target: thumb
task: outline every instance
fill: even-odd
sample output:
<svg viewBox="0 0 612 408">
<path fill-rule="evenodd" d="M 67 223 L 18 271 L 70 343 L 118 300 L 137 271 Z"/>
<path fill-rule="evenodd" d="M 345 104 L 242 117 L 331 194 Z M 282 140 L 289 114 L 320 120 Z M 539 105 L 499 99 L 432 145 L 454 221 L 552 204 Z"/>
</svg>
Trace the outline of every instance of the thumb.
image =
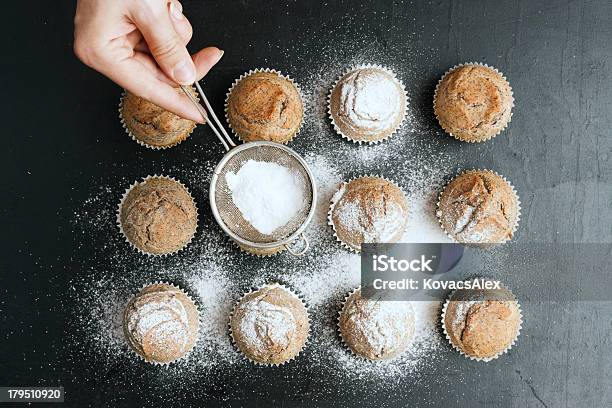
<svg viewBox="0 0 612 408">
<path fill-rule="evenodd" d="M 193 83 L 196 79 L 196 69 L 192 59 L 179 35 L 175 31 L 168 8 L 168 3 L 164 2 L 158 6 L 145 7 L 134 14 L 134 22 L 142 34 L 153 57 L 162 70 L 169 78 L 182 85 L 188 85 Z"/>
</svg>

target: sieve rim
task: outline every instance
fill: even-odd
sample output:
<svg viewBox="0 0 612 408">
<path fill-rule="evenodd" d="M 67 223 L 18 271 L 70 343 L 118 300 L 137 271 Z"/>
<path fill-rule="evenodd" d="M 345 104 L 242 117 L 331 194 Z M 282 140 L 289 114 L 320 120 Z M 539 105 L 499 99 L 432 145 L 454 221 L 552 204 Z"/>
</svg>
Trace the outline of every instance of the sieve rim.
<svg viewBox="0 0 612 408">
<path fill-rule="evenodd" d="M 294 150 L 280 143 L 269 141 L 255 141 L 244 143 L 228 151 L 214 169 L 209 188 L 209 199 L 212 213 L 217 223 L 228 236 L 234 240 L 244 245 L 265 249 L 275 247 L 287 245 L 296 240 L 305 230 L 314 216 L 316 210 L 317 196 L 317 190 L 314 175 L 305 160 Z M 242 151 L 258 147 L 259 146 L 270 146 L 284 151 L 300 163 L 308 176 L 312 193 L 311 205 L 307 215 L 303 222 L 293 233 L 283 240 L 264 243 L 260 243 L 247 240 L 234 233 L 226 224 L 222 219 L 217 206 L 215 196 L 220 173 L 229 160 Z"/>
</svg>

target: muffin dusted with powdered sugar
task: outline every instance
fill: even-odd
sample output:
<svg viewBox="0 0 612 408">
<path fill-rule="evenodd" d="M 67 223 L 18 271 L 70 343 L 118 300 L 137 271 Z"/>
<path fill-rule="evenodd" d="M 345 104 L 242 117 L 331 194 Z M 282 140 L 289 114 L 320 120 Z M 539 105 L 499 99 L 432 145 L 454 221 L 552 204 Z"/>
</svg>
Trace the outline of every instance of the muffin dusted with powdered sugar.
<svg viewBox="0 0 612 408">
<path fill-rule="evenodd" d="M 407 98 L 402 84 L 392 73 L 380 67 L 366 66 L 349 71 L 339 79 L 331 92 L 329 100 L 329 112 L 335 128 L 342 136 L 357 142 L 376 142 L 390 137 L 400 126 L 405 117 L 407 105 Z"/>
<path fill-rule="evenodd" d="M 411 303 L 407 301 L 386 301 L 380 298 L 370 299 L 362 297 L 361 290 L 357 288 L 346 300 L 339 317 L 339 328 L 342 339 L 353 353 L 370 360 L 387 360 L 398 356 L 408 347 L 413 337 L 415 329 L 415 316 Z"/>
<path fill-rule="evenodd" d="M 199 325 L 199 313 L 193 301 L 180 289 L 166 283 L 158 283 L 144 287 L 126 306 L 123 319 L 123 327 L 127 342 L 131 349 L 147 362 L 163 364 L 175 361 L 186 355 L 194 346 L 198 337 Z"/>
<path fill-rule="evenodd" d="M 329 221 L 333 228 L 338 239 L 347 246 L 356 251 L 360 251 L 362 243 L 390 243 L 400 241 L 408 221 L 408 205 L 406 197 L 400 188 L 393 183 L 383 178 L 367 176 L 355 179 L 343 184 L 333 197 L 329 217 Z"/>
<path fill-rule="evenodd" d="M 297 296 L 281 285 L 275 284 L 265 286 L 258 290 L 246 294 L 235 307 L 230 319 L 230 330 L 232 338 L 237 348 L 249 359 L 259 364 L 277 365 L 282 364 L 292 359 L 299 354 L 307 340 L 310 325 L 307 311 L 305 305 Z"/>
<path fill-rule="evenodd" d="M 450 237 L 461 243 L 472 244 L 494 244 L 506 242 L 512 238 L 518 225 L 520 210 L 520 204 L 516 193 L 510 183 L 494 172 L 486 170 L 472 170 L 463 173 L 456 177 L 445 187 L 440 196 L 437 213 L 442 227 Z"/>
</svg>

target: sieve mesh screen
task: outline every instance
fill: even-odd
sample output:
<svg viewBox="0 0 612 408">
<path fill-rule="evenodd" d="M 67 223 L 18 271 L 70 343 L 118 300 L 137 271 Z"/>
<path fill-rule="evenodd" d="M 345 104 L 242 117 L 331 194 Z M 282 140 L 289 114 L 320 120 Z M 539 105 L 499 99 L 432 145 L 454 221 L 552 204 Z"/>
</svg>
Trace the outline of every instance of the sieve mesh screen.
<svg viewBox="0 0 612 408">
<path fill-rule="evenodd" d="M 308 172 L 304 166 L 292 151 L 286 150 L 279 145 L 254 143 L 250 146 L 238 151 L 230 157 L 217 172 L 218 176 L 211 188 L 214 193 L 214 198 L 211 202 L 218 212 L 220 220 L 232 232 L 244 240 L 257 244 L 263 244 L 280 243 L 296 232 L 307 220 L 313 204 L 313 196 L 312 181 Z M 305 200 L 304 204 L 300 210 L 288 223 L 274 231 L 271 235 L 262 234 L 258 231 L 244 219 L 240 211 L 235 205 L 232 199 L 232 194 L 227 184 L 225 175 L 229 172 L 237 173 L 247 160 L 275 163 L 285 167 L 295 174 L 303 188 Z"/>
</svg>

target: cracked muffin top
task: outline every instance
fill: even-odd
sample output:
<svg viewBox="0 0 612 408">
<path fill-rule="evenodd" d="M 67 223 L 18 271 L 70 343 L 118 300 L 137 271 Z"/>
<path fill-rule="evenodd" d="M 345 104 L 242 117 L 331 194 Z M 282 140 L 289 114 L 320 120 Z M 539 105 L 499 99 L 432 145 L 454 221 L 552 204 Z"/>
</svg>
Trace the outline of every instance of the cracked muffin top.
<svg viewBox="0 0 612 408">
<path fill-rule="evenodd" d="M 359 142 L 374 142 L 388 138 L 399 128 L 406 114 L 407 100 L 403 87 L 393 74 L 375 66 L 356 69 L 347 73 L 340 78 L 332 90 L 329 103 L 329 112 L 334 122 L 334 126 L 339 133 L 348 139 Z"/>
<path fill-rule="evenodd" d="M 330 213 L 330 221 L 333 226 L 338 239 L 356 251 L 360 251 L 362 243 L 390 243 L 399 241 L 403 235 L 408 219 L 408 204 L 405 196 L 401 189 L 390 181 L 377 177 L 368 176 L 355 179 L 343 184 L 333 197 Z"/>
<path fill-rule="evenodd" d="M 379 297 L 369 299 L 362 297 L 360 288 L 347 298 L 340 313 L 338 324 L 342 339 L 353 353 L 370 360 L 387 360 L 398 356 L 407 349 L 414 335 L 415 329 L 415 318 L 412 304 L 408 301 L 400 301 L 384 300 Z"/>
<path fill-rule="evenodd" d="M 258 363 L 275 365 L 282 364 L 292 359 L 300 353 L 307 339 L 310 325 L 307 310 L 302 301 L 287 289 L 277 284 L 272 284 L 245 295 L 235 307 L 230 319 L 231 336 L 236 346 L 247 358 Z"/>
<path fill-rule="evenodd" d="M 177 181 L 164 177 L 152 177 L 133 186 L 127 194 L 119 210 L 119 217 L 121 228 L 129 242 L 142 251 L 148 254 L 161 255 L 172 253 L 181 249 L 189 243 L 197 228 L 197 211 L 194 201 L 186 189 Z"/>
<path fill-rule="evenodd" d="M 438 216 L 441 224 L 446 233 L 460 243 L 473 244 L 494 244 L 506 242 L 512 238 L 518 224 L 519 210 L 518 198 L 512 187 L 505 179 L 493 172 L 486 170 L 471 170 L 456 177 L 445 187 L 440 196 L 438 212 Z"/>
<path fill-rule="evenodd" d="M 447 306 L 443 324 L 451 343 L 469 356 L 477 358 L 488 359 L 493 358 L 510 348 L 519 334 L 521 322 L 520 310 L 518 303 L 510 291 L 503 289 L 488 290 L 482 289 L 458 290 L 451 297 Z"/>
<path fill-rule="evenodd" d="M 227 100 L 226 110 L 227 118 L 232 129 L 242 141 L 257 141 L 261 140 L 285 143 L 291 140 L 300 129 L 303 117 L 303 103 L 297 87 L 289 80 L 274 72 L 255 72 L 239 80 L 231 90 Z"/>
<path fill-rule="evenodd" d="M 468 64 L 454 69 L 444 76 L 437 87 L 434 103 L 434 110 L 441 126 L 445 131 L 460 140 L 471 142 L 479 142 L 487 140 L 501 132 L 507 125 L 511 118 L 511 111 L 514 101 L 510 85 L 502 75 L 490 67 L 472 64 Z"/>
<path fill-rule="evenodd" d="M 198 336 L 199 328 L 199 313 L 193 301 L 180 289 L 171 285 L 163 283 L 156 283 L 145 287 L 127 303 L 123 317 L 123 328 L 129 347 L 148 362 L 161 363 L 169 363 L 182 357 L 194 347 Z"/>
<path fill-rule="evenodd" d="M 120 109 L 120 115 L 126 128 L 133 137 L 140 142 L 149 147 L 160 148 L 171 147 L 180 143 L 188 137 L 196 126 L 196 123 L 190 120 L 182 118 L 146 100 L 136 96 L 126 91 L 125 96 L 123 97 Z M 196 97 L 195 91 L 190 87 L 191 94 Z M 177 92 L 182 93 L 181 89 L 177 87 Z"/>
</svg>

